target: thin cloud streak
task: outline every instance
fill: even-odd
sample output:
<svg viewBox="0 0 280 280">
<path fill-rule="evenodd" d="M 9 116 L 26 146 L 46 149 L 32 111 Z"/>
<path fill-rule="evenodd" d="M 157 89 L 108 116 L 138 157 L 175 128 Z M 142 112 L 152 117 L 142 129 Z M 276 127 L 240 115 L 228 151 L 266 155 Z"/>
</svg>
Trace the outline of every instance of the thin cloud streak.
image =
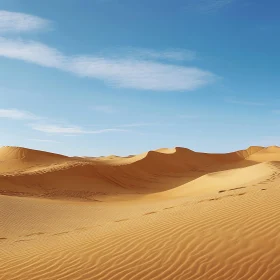
<svg viewBox="0 0 280 280">
<path fill-rule="evenodd" d="M 33 114 L 29 112 L 16 109 L 0 109 L 0 118 L 4 118 L 16 120 L 35 120 L 40 118 L 38 117 Z"/>
<path fill-rule="evenodd" d="M 61 142 L 53 140 L 45 139 L 36 139 L 30 138 L 26 140 L 38 142 L 55 143 L 61 143 Z"/>
<path fill-rule="evenodd" d="M 27 14 L 0 10 L 0 33 L 23 32 L 24 32 L 48 29 L 50 25 L 50 21 L 44 19 L 39 17 Z"/>
<path fill-rule="evenodd" d="M 55 68 L 63 71 L 70 72 L 78 76 L 92 78 L 102 80 L 111 85 L 116 87 L 137 89 L 141 90 L 168 91 L 188 91 L 197 89 L 210 83 L 216 80 L 216 76 L 210 72 L 193 67 L 187 67 L 150 61 L 133 59 L 112 59 L 103 57 L 85 56 L 78 56 L 74 57 L 66 56 L 55 49 L 43 44 L 33 41 L 13 40 L 0 37 L 0 56 L 12 59 L 16 59 L 46 67 Z"/>
<path fill-rule="evenodd" d="M 266 104 L 261 102 L 247 101 L 242 100 L 238 100 L 230 98 L 227 98 L 226 97 L 225 102 L 235 104 L 245 105 L 252 106 L 265 106 Z"/>
<path fill-rule="evenodd" d="M 30 124 L 32 125 L 28 125 L 34 130 L 36 130 L 42 132 L 54 134 L 98 134 L 112 132 L 128 132 L 128 130 L 113 128 L 97 130 L 86 130 L 80 127 L 76 126 L 61 126 L 57 125 L 39 124 Z"/>
<path fill-rule="evenodd" d="M 32 113 L 26 111 L 15 109 L 0 109 L 0 118 L 6 118 L 14 120 L 23 121 L 35 121 L 37 122 L 27 124 L 31 129 L 42 132 L 46 133 L 55 134 L 63 134 L 63 136 L 75 136 L 83 134 L 97 134 L 113 132 L 133 132 L 124 128 L 134 127 L 151 126 L 156 125 L 160 125 L 160 123 L 152 122 L 154 123 L 137 123 L 118 125 L 112 128 L 92 130 L 85 129 L 79 126 L 67 125 L 52 124 L 48 124 L 41 121 L 45 121 L 48 119 L 37 116 Z"/>
<path fill-rule="evenodd" d="M 162 60 L 182 62 L 183 61 L 191 61 L 196 59 L 196 52 L 190 50 L 178 49 L 161 50 L 157 51 L 151 49 L 139 48 L 134 48 L 130 47 L 132 48 L 128 48 L 120 49 L 120 51 L 119 51 L 122 56 L 138 58 L 146 60 Z M 117 51 L 118 54 L 118 50 L 114 50 Z"/>
</svg>

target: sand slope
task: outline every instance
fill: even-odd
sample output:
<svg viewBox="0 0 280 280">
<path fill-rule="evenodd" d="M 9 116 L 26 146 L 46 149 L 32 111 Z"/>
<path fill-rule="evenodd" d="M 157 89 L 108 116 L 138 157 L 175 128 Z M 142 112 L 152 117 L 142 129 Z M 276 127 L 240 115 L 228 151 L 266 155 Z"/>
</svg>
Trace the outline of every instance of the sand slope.
<svg viewBox="0 0 280 280">
<path fill-rule="evenodd" d="M 227 154 L 212 154 L 198 153 L 184 148 L 162 149 L 130 157 L 74 158 L 21 148 L 5 147 L 0 149 L 0 192 L 0 279 L 26 279 L 30 280 L 45 279 L 213 279 L 257 279 L 280 279 L 280 147 L 252 147 L 248 149 Z"/>
</svg>

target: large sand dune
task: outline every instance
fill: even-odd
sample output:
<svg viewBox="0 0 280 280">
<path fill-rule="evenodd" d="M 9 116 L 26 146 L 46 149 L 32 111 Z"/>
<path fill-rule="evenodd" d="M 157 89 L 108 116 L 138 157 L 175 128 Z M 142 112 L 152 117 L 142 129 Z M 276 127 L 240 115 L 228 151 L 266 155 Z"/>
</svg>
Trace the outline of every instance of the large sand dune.
<svg viewBox="0 0 280 280">
<path fill-rule="evenodd" d="M 34 279 L 191 279 L 257 279 L 280 279 L 280 147 L 251 147 L 245 150 L 224 154 L 199 153 L 185 148 L 161 149 L 133 156 L 123 157 L 113 156 L 96 158 L 86 157 L 70 157 L 17 147 L 0 147 L 0 279 Z"/>
</svg>

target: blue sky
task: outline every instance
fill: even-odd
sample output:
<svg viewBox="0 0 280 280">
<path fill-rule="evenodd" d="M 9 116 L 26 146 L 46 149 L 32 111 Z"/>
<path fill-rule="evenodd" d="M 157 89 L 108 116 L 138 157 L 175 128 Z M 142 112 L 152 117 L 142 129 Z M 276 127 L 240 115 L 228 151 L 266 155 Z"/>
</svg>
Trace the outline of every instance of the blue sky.
<svg viewBox="0 0 280 280">
<path fill-rule="evenodd" d="M 0 145 L 22 146 L 70 155 L 90 155 L 94 156 L 114 154 L 123 155 L 134 154 L 163 147 L 183 146 L 197 151 L 212 152 L 226 152 L 245 148 L 250 145 L 280 145 L 279 122 L 280 117 L 279 72 L 280 23 L 279 15 L 280 3 L 272 0 L 140 0 L 50 0 L 46 1 L 26 0 L 0 0 Z"/>
</svg>

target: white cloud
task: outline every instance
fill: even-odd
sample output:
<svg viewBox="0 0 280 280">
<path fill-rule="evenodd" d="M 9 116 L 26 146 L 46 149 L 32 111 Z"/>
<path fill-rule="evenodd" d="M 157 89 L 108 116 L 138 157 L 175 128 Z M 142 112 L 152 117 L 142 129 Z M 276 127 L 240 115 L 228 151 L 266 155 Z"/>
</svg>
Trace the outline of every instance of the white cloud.
<svg viewBox="0 0 280 280">
<path fill-rule="evenodd" d="M 43 132 L 52 133 L 64 133 L 77 134 L 84 133 L 84 132 L 80 127 L 70 126 L 66 127 L 68 126 L 49 125 L 41 124 L 34 124 L 30 125 L 32 128 L 32 129 Z"/>
<path fill-rule="evenodd" d="M 6 57 L 8 58 L 22 60 L 28 62 L 37 64 L 46 67 L 58 68 L 59 69 L 67 68 L 67 62 L 65 57 L 60 53 L 58 51 L 43 44 L 32 41 L 15 40 L 7 39 L 3 37 L 0 37 L 0 56 Z"/>
<path fill-rule="evenodd" d="M 195 68 L 172 65 L 173 64 L 165 64 L 156 62 L 136 60 L 107 60 L 106 58 L 84 57 L 73 59 L 72 66 L 72 70 L 73 72 L 82 76 L 95 78 L 107 81 L 109 83 L 119 87 L 140 89 L 145 90 L 177 91 L 192 90 L 196 89 L 212 81 L 214 77 L 214 75 L 208 72 Z"/>
<path fill-rule="evenodd" d="M 49 21 L 36 16 L 31 15 L 22 13 L 12 12 L 7 11 L 3 10 L 0 10 L 0 33 L 13 32 L 22 32 L 33 31 L 43 29 L 45 29 L 49 27 L 50 23 Z"/>
<path fill-rule="evenodd" d="M 30 124 L 31 128 L 35 130 L 47 133 L 56 134 L 98 134 L 110 132 L 127 132 L 128 130 L 114 128 L 97 130 L 86 130 L 80 127 L 76 126 L 61 126 L 57 125 L 41 124 Z"/>
<path fill-rule="evenodd" d="M 183 91 L 194 90 L 207 84 L 215 80 L 215 75 L 207 71 L 202 70 L 198 68 L 181 66 L 137 59 L 114 59 L 102 57 L 84 56 L 69 57 L 64 55 L 55 49 L 43 44 L 31 41 L 13 40 L 0 37 L 0 56 L 21 60 L 43 66 L 55 68 L 75 74 L 83 77 L 87 77 L 102 80 L 114 86 L 125 88 L 130 88 L 144 90 L 179 91 Z"/>
<path fill-rule="evenodd" d="M 34 120 L 39 118 L 33 114 L 29 112 L 23 111 L 16 109 L 0 109 L 0 118 L 5 118 L 17 120 Z"/>
</svg>

